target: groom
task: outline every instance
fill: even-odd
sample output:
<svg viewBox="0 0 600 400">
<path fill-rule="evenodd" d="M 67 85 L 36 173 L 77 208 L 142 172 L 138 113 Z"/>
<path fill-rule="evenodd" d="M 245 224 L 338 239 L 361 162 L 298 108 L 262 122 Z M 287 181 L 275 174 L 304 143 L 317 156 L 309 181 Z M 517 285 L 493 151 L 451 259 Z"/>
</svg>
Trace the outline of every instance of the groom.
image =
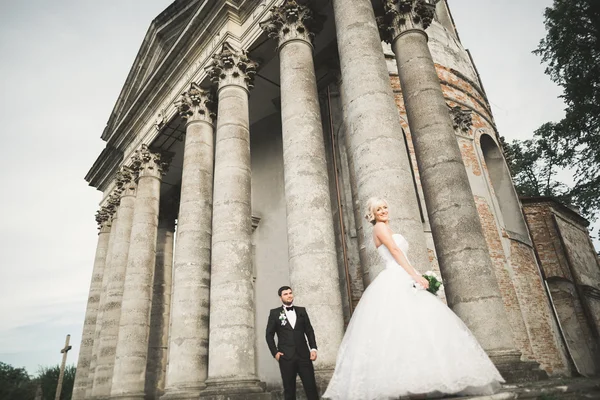
<svg viewBox="0 0 600 400">
<path fill-rule="evenodd" d="M 278 290 L 278 294 L 283 304 L 282 306 L 271 310 L 266 329 L 266 341 L 273 356 L 279 363 L 283 383 L 285 400 L 296 400 L 296 375 L 300 376 L 308 400 L 318 400 L 318 395 L 312 362 L 317 359 L 317 349 L 314 331 L 305 308 L 293 305 L 293 292 L 289 286 L 283 286 Z M 277 345 L 274 337 L 277 333 Z"/>
</svg>

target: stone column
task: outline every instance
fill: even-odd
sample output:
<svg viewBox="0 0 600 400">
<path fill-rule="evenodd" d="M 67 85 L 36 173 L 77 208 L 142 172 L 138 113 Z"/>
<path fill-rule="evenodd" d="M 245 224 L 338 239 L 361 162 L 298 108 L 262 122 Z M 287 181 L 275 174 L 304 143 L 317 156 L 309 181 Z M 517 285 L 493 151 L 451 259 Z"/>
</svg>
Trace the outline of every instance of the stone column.
<svg viewBox="0 0 600 400">
<path fill-rule="evenodd" d="M 212 243 L 210 297 L 209 365 L 207 385 L 201 396 L 230 395 L 234 394 L 247 395 L 263 391 L 258 381 L 255 362 L 254 291 L 252 280 L 251 239 L 251 183 L 248 97 L 257 65 L 249 59 L 245 51 L 235 49 L 226 41 L 220 53 L 216 54 L 207 70 L 212 81 L 218 85 L 218 108 L 214 178 L 216 183 L 213 194 Z"/>
<path fill-rule="evenodd" d="M 422 0 L 401 1 L 383 0 L 384 16 L 379 19 L 383 39 L 391 43 L 396 57 L 400 82 L 413 141 L 426 204 L 440 267 L 444 280 L 448 303 L 475 335 L 490 356 L 512 356 L 518 358 L 507 317 L 469 182 L 448 109 L 428 45 L 428 38 L 425 30 L 433 20 L 435 7 L 433 2 Z"/>
<path fill-rule="evenodd" d="M 138 173 L 137 192 L 134 207 L 129 250 L 123 291 L 121 313 L 112 379 L 111 398 L 136 399 L 144 400 L 145 376 L 147 361 L 153 282 L 156 259 L 157 233 L 161 184 L 162 176 L 168 164 L 166 158 L 159 153 L 151 151 L 146 144 L 137 150 L 132 160 L 133 167 Z"/>
<path fill-rule="evenodd" d="M 152 303 L 150 319 L 150 329 L 148 343 L 148 354 L 146 372 L 145 392 L 148 399 L 157 400 L 164 393 L 166 372 L 168 355 L 169 327 L 171 303 L 173 256 L 173 250 L 177 200 L 178 195 L 161 200 L 157 236 L 156 259 L 156 265 L 154 277 Z"/>
<path fill-rule="evenodd" d="M 324 140 L 313 57 L 312 38 L 321 29 L 323 18 L 306 6 L 298 4 L 296 0 L 285 0 L 282 5 L 273 8 L 270 19 L 260 24 L 278 43 L 280 66 L 282 132 L 289 257 L 290 280 L 297 302 L 308 309 L 315 329 L 318 335 L 319 355 L 315 368 L 320 381 L 329 381 L 335 366 L 337 351 L 343 335 L 344 326 L 339 279 Z"/>
<path fill-rule="evenodd" d="M 111 225 L 111 229 L 105 263 L 101 290 L 93 340 L 92 355 L 90 363 L 85 392 L 85 399 L 89 399 L 93 398 L 92 394 L 97 362 L 99 356 L 100 340 L 100 335 L 103 317 L 103 310 L 106 302 L 108 285 L 111 268 L 110 264 L 116 236 L 116 227 L 118 220 L 118 214 L 116 209 L 111 205 L 115 203 L 117 196 L 114 192 L 110 197 L 108 206 L 102 208 L 106 210 Z"/>
<path fill-rule="evenodd" d="M 119 200 L 119 205 L 114 218 L 112 229 L 114 233 L 105 271 L 105 295 L 101 302 L 96 333 L 98 346 L 95 352 L 97 354 L 95 371 L 91 397 L 95 399 L 107 398 L 110 394 L 118 329 L 121 312 L 121 304 L 126 265 L 129 248 L 130 236 L 136 190 L 133 172 L 129 167 L 123 167 L 117 176 L 117 191 L 115 195 Z"/>
<path fill-rule="evenodd" d="M 206 387 L 205 383 L 208 373 L 209 299 L 210 287 L 213 179 L 214 157 L 214 129 L 215 105 L 209 92 L 205 91 L 195 84 L 190 87 L 177 104 L 180 114 L 187 119 L 181 189 L 181 196 L 178 220 L 177 237 L 174 265 L 174 281 L 170 339 L 169 344 L 169 363 L 167 373 L 167 387 L 164 399 L 197 398 L 201 390 Z"/>
<path fill-rule="evenodd" d="M 354 169 L 355 185 L 360 209 L 366 212 L 366 201 L 373 196 L 384 197 L 389 203 L 392 228 L 406 237 L 410 245 L 409 257 L 417 269 L 423 272 L 429 268 L 429 259 L 412 169 L 390 83 L 390 78 L 385 61 L 371 0 L 333 0 L 342 83 L 342 102 L 347 130 L 346 140 L 350 162 Z M 361 217 L 356 226 L 359 233 L 360 253 L 365 275 L 365 284 L 369 283 L 382 268 L 382 263 L 372 241 L 372 225 Z"/>
<path fill-rule="evenodd" d="M 111 229 L 111 215 L 103 208 L 96 214 L 96 220 L 99 226 L 99 231 L 90 287 L 79 354 L 75 378 L 72 395 L 72 399 L 77 400 L 82 400 L 85 398 L 92 355 L 98 310 L 99 306 L 102 289 L 103 279 Z"/>
</svg>

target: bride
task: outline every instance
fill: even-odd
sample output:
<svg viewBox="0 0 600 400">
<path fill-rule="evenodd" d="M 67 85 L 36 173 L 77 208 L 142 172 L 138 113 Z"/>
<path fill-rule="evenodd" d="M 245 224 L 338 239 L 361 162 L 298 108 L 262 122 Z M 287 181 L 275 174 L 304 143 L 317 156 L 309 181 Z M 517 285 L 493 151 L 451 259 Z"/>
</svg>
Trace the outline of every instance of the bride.
<svg viewBox="0 0 600 400">
<path fill-rule="evenodd" d="M 374 243 L 385 264 L 385 268 L 367 288 L 354 312 L 339 349 L 334 374 L 323 397 L 328 399 L 345 400 L 380 400 L 420 394 L 438 395 L 445 394 L 492 394 L 504 380 L 464 323 L 441 301 L 434 295 L 422 288 L 428 288 L 428 282 L 412 266 L 407 258 L 408 242 L 399 234 L 392 233 L 389 222 L 387 201 L 373 197 L 367 204 L 368 212 L 366 217 L 374 225 L 373 234 Z"/>
</svg>

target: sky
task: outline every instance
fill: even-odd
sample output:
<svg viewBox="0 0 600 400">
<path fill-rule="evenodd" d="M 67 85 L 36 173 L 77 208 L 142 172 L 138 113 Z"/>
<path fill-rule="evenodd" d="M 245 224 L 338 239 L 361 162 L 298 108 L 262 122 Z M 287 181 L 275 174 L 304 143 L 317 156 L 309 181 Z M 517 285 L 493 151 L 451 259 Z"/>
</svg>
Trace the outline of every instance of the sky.
<svg viewBox="0 0 600 400">
<path fill-rule="evenodd" d="M 102 195 L 82 179 L 105 146 L 100 137 L 150 23 L 172 1 L 168 0 L 22 0 L 18 1 L 0 0 L 0 110 L 2 153 L 0 160 L 0 176 L 4 192 L 0 199 L 0 361 L 35 372 L 39 367 L 59 364 L 66 334 L 71 334 L 72 349 L 67 362 L 76 364 L 97 238 L 97 225 L 93 219 Z M 471 51 L 490 100 L 500 133 L 510 140 L 529 138 L 542 123 L 562 119 L 564 106 L 557 97 L 561 92 L 546 75 L 538 57 L 530 53 L 545 34 L 542 13 L 552 0 L 449 0 L 463 45 Z"/>
</svg>

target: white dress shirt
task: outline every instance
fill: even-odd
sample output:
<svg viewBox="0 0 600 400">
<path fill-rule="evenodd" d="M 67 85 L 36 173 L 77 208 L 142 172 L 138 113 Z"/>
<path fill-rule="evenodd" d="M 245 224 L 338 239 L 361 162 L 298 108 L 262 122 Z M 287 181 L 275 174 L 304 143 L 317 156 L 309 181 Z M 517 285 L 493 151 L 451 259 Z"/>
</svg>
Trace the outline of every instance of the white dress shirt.
<svg viewBox="0 0 600 400">
<path fill-rule="evenodd" d="M 288 311 L 286 307 L 293 307 L 293 304 L 292 304 L 288 306 L 284 304 L 284 309 L 286 316 L 286 317 L 292 328 L 294 330 L 297 318 L 297 316 L 295 310 L 296 309 Z"/>
</svg>

